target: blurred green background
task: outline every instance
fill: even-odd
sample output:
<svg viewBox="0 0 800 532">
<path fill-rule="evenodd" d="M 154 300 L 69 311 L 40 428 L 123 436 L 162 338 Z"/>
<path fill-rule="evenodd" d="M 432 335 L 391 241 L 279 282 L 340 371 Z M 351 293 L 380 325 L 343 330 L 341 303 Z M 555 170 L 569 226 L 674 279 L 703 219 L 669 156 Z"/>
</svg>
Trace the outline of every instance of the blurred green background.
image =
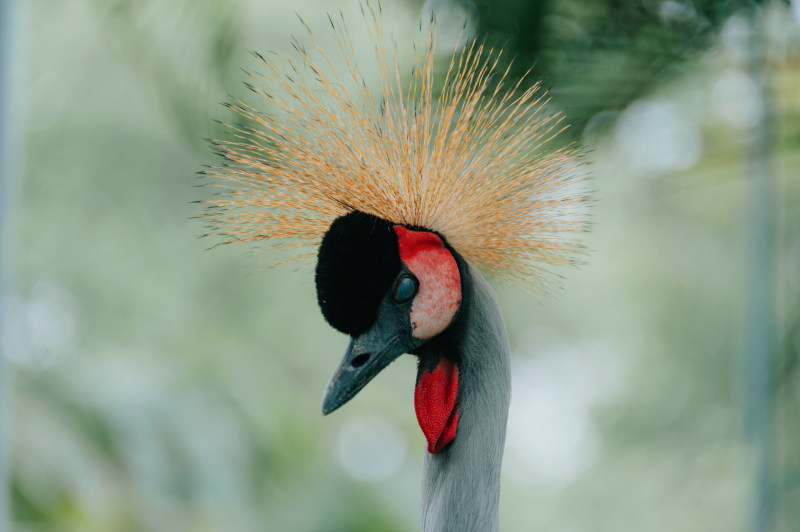
<svg viewBox="0 0 800 532">
<path fill-rule="evenodd" d="M 220 102 L 246 95 L 241 69 L 256 65 L 248 51 L 291 53 L 290 36 L 304 34 L 295 13 L 324 35 L 330 10 L 360 24 L 358 1 L 158 0 L 32 0 L 19 3 L 12 25 L 20 38 L 3 41 L 20 67 L 0 91 L 7 96 L 18 82 L 6 128 L 18 148 L 16 165 L 4 165 L 5 292 L 2 299 L 2 416 L 9 502 L 0 523 L 14 531 L 401 531 L 417 529 L 423 438 L 413 415 L 414 360 L 404 357 L 334 416 L 320 416 L 321 393 L 347 342 L 325 324 L 317 307 L 309 266 L 262 270 L 262 258 L 245 246 L 210 247 L 191 201 L 208 197 L 209 190 L 195 187 L 194 172 L 215 160 L 203 139 L 224 134 L 213 120 L 233 119 Z M 570 122 L 572 137 L 587 147 L 595 191 L 587 265 L 565 273 L 564 290 L 554 296 L 527 295 L 497 284 L 513 351 L 514 386 L 503 479 L 501 522 L 505 531 L 591 532 L 800 531 L 800 3 L 695 0 L 383 1 L 385 26 L 402 48 L 416 36 L 420 16 L 439 15 L 442 48 L 459 28 L 510 50 L 520 71 L 532 66 Z"/>
</svg>

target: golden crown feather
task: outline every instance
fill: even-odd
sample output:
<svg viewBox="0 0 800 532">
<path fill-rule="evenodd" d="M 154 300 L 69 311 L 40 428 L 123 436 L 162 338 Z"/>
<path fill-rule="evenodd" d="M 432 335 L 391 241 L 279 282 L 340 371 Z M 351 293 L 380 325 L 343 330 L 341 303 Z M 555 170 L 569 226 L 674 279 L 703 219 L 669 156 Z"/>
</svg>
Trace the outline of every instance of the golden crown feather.
<svg viewBox="0 0 800 532">
<path fill-rule="evenodd" d="M 372 90 L 360 65 L 347 24 L 328 18 L 337 43 L 338 63 L 327 53 L 301 18 L 312 47 L 294 42 L 295 58 L 277 55 L 273 61 L 254 53 L 264 70 L 245 85 L 268 101 L 269 114 L 241 101 L 228 105 L 254 127 L 230 126 L 231 139 L 212 142 L 226 163 L 204 171 L 225 189 L 221 199 L 210 201 L 206 217 L 223 242 L 258 241 L 289 251 L 292 258 L 311 257 L 333 220 L 355 209 L 400 224 L 438 232 L 466 260 L 490 276 L 525 285 L 547 285 L 553 265 L 578 263 L 579 233 L 585 231 L 586 173 L 580 150 L 572 146 L 551 149 L 550 142 L 565 129 L 563 115 L 547 111 L 548 98 L 538 82 L 524 88 L 528 75 L 510 83 L 510 67 L 499 70 L 501 54 L 474 39 L 452 54 L 440 87 L 434 74 L 435 22 L 419 35 L 412 72 L 404 82 L 397 54 L 389 56 L 384 40 L 380 9 L 361 8 L 373 43 L 380 88 Z"/>
</svg>

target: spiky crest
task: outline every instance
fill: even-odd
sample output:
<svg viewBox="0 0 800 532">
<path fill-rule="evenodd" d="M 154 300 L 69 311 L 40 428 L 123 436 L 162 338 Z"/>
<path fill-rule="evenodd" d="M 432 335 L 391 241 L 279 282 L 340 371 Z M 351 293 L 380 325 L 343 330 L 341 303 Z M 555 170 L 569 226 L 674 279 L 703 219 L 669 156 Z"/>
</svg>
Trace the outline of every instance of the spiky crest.
<svg viewBox="0 0 800 532">
<path fill-rule="evenodd" d="M 355 209 L 397 224 L 425 228 L 439 233 L 463 257 L 489 275 L 524 284 L 543 284 L 552 265 L 576 262 L 578 233 L 586 228 L 581 206 L 585 205 L 584 172 L 579 153 L 573 148 L 550 149 L 547 144 L 564 129 L 562 116 L 545 111 L 546 96 L 537 82 L 523 89 L 525 78 L 510 84 L 508 68 L 498 71 L 501 54 L 474 40 L 452 55 L 441 85 L 434 80 L 434 31 L 421 29 L 413 71 L 405 84 L 398 56 L 388 57 L 379 12 L 368 6 L 364 12 L 380 76 L 379 90 L 372 90 L 359 62 L 347 24 L 329 18 L 341 62 L 328 55 L 305 23 L 311 50 L 295 41 L 296 59 L 280 56 L 273 61 L 254 54 L 266 70 L 246 85 L 267 100 L 270 115 L 241 101 L 228 105 L 256 127 L 230 126 L 234 139 L 213 142 L 227 162 L 206 172 L 228 191 L 222 199 L 211 201 L 207 218 L 227 243 L 237 241 L 266 241 L 269 245 L 291 250 L 293 258 L 311 256 L 334 219 Z"/>
</svg>

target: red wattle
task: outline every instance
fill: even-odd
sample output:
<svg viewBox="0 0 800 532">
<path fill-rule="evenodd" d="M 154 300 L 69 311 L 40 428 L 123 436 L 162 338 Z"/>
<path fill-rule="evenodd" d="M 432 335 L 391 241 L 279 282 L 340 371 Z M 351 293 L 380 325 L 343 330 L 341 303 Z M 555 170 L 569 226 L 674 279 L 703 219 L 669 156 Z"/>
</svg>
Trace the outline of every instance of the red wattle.
<svg viewBox="0 0 800 532">
<path fill-rule="evenodd" d="M 418 422 L 427 441 L 427 449 L 429 453 L 436 454 L 455 438 L 458 421 L 457 393 L 458 389 L 458 369 L 454 363 L 443 357 L 432 371 L 422 370 L 415 388 L 414 401 L 416 414 Z"/>
</svg>

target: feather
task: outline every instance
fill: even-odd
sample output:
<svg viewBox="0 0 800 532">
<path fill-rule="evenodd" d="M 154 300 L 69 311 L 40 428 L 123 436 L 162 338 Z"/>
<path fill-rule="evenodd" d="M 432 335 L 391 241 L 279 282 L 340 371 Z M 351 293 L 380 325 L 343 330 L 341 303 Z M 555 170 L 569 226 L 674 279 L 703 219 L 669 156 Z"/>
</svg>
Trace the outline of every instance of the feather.
<svg viewBox="0 0 800 532">
<path fill-rule="evenodd" d="M 455 250 L 486 275 L 524 286 L 547 286 L 555 279 L 554 266 L 579 262 L 581 232 L 585 231 L 586 173 L 580 150 L 572 146 L 553 148 L 551 141 L 565 129 L 563 116 L 547 111 L 547 93 L 526 77 L 511 83 L 508 68 L 500 69 L 501 53 L 473 40 L 452 55 L 442 80 L 436 77 L 434 23 L 421 29 L 411 75 L 403 76 L 398 55 L 388 53 L 379 12 L 367 5 L 363 16 L 374 45 L 374 63 L 380 78 L 376 85 L 368 76 L 345 23 L 328 18 L 337 46 L 329 55 L 305 23 L 309 45 L 294 44 L 294 55 L 269 59 L 254 53 L 265 72 L 249 75 L 248 87 L 262 98 L 269 113 L 241 101 L 229 104 L 250 126 L 230 126 L 231 138 L 212 142 L 226 163 L 204 171 L 226 190 L 222 198 L 208 201 L 207 222 L 224 243 L 255 241 L 287 251 L 292 258 L 311 257 L 334 219 L 356 209 L 393 223 L 435 231 Z"/>
</svg>

